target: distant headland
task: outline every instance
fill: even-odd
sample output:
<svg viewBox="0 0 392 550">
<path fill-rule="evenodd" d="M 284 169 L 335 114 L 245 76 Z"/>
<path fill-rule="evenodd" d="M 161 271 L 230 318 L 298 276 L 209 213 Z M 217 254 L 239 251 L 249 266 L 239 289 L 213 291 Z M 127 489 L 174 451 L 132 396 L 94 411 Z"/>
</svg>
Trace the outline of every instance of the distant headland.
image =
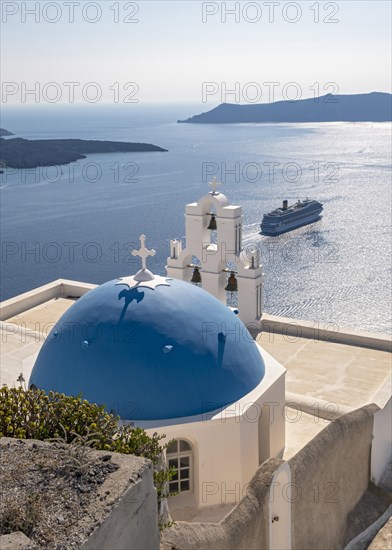
<svg viewBox="0 0 392 550">
<path fill-rule="evenodd" d="M 178 120 L 178 123 L 217 124 L 232 123 L 301 123 L 324 122 L 383 122 L 392 120 L 392 94 L 377 92 L 367 94 L 345 95 L 336 95 L 328 94 L 324 96 L 295 101 L 281 101 L 263 104 L 248 104 L 244 105 L 224 103 L 209 111 L 189 118 L 185 120 Z"/>
<path fill-rule="evenodd" d="M 10 139 L 0 139 L 1 150 L 0 155 L 0 163 L 3 167 L 18 168 L 34 168 L 40 166 L 48 166 L 68 164 L 72 162 L 86 158 L 86 154 L 101 153 L 126 152 L 166 152 L 167 150 L 151 144 L 123 142 L 90 140 L 71 139 L 29 140 L 20 138 L 14 138 Z"/>
<path fill-rule="evenodd" d="M 0 137 L 15 135 L 13 133 L 3 128 L 0 128 Z"/>
</svg>

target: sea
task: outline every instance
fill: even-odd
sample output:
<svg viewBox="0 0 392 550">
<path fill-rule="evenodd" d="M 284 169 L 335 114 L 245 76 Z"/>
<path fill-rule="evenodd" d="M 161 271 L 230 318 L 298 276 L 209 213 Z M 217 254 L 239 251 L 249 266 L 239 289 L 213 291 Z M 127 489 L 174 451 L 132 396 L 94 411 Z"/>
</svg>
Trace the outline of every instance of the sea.
<svg viewBox="0 0 392 550">
<path fill-rule="evenodd" d="M 244 217 L 244 245 L 260 248 L 264 274 L 264 311 L 270 314 L 311 321 L 321 328 L 334 327 L 388 333 L 391 327 L 391 123 L 234 124 L 216 125 L 178 124 L 177 120 L 210 110 L 214 105 L 175 104 L 4 106 L 0 125 L 19 137 L 33 139 L 74 138 L 153 143 L 169 151 L 165 152 L 96 154 L 68 165 L 23 170 L 7 169 L 0 176 L 1 238 L 1 299 L 4 300 L 59 278 L 98 283 L 137 272 L 141 261 L 130 254 L 138 246 L 140 234 L 145 234 L 147 246 L 156 250 L 156 255 L 148 259 L 148 267 L 157 274 L 165 274 L 170 238 L 185 238 L 184 217 L 185 204 L 196 201 L 210 190 L 209 183 L 214 176 L 223 184 L 218 188 L 233 204 L 242 206 Z M 281 205 L 283 199 L 293 202 L 307 197 L 323 202 L 324 210 L 320 221 L 277 237 L 260 236 L 260 224 L 263 214 Z"/>
</svg>

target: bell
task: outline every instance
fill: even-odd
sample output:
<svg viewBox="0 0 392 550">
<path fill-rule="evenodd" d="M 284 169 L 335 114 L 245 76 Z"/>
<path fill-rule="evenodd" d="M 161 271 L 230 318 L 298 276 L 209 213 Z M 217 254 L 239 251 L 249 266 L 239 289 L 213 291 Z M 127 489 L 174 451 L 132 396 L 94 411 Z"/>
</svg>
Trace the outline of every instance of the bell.
<svg viewBox="0 0 392 550">
<path fill-rule="evenodd" d="M 193 274 L 191 279 L 191 283 L 197 284 L 202 282 L 201 273 L 200 275 L 199 267 L 194 267 L 194 269 Z"/>
<path fill-rule="evenodd" d="M 231 272 L 230 276 L 229 276 L 227 285 L 225 288 L 226 291 L 234 292 L 238 291 L 238 282 L 235 276 L 234 272 Z"/>
<path fill-rule="evenodd" d="M 216 218 L 214 214 L 213 215 L 212 213 L 210 222 L 207 228 L 207 229 L 212 230 L 217 230 L 217 227 Z"/>
</svg>

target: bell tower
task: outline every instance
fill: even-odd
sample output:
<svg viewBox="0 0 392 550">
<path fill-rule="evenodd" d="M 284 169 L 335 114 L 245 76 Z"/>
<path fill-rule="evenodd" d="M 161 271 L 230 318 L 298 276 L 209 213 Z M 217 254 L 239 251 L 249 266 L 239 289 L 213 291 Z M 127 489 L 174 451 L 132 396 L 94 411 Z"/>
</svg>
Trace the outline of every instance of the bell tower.
<svg viewBox="0 0 392 550">
<path fill-rule="evenodd" d="M 238 315 L 245 325 L 259 321 L 262 313 L 262 269 L 260 263 L 260 254 L 258 249 L 242 248 L 242 228 L 243 222 L 242 207 L 230 205 L 226 196 L 217 190 L 218 184 L 215 179 L 210 183 L 212 190 L 197 202 L 186 205 L 185 212 L 186 246 L 182 249 L 182 240 L 170 240 L 170 255 L 166 265 L 167 276 L 201 284 L 204 289 L 226 304 L 226 289 L 238 292 Z"/>
</svg>

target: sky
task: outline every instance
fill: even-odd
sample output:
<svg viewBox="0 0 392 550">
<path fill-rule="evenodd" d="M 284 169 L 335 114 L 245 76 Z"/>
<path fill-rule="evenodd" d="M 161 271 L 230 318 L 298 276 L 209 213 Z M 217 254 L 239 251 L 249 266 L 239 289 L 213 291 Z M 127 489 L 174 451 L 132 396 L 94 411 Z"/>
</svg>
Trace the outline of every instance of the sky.
<svg viewBox="0 0 392 550">
<path fill-rule="evenodd" d="M 205 103 L 209 106 L 223 102 L 251 103 L 287 99 L 298 99 L 331 93 L 362 93 L 374 91 L 391 92 L 391 3 L 387 1 L 364 1 L 348 0 L 336 2 L 309 1 L 289 2 L 203 2 L 195 0 L 129 2 L 125 1 L 11 1 L 1 0 L 1 19 L 2 105 L 27 104 L 109 103 L 190 102 Z"/>
</svg>

